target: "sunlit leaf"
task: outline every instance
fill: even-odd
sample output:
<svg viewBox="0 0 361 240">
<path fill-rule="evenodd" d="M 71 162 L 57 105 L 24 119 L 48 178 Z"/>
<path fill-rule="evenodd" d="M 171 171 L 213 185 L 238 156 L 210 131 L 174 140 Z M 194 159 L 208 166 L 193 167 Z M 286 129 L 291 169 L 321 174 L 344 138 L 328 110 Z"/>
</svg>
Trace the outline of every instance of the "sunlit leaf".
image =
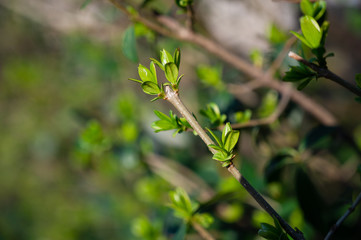
<svg viewBox="0 0 361 240">
<path fill-rule="evenodd" d="M 222 134 L 222 143 L 225 144 L 226 137 L 229 132 L 233 130 L 232 129 L 230 123 L 228 122 L 223 129 Z"/>
<path fill-rule="evenodd" d="M 178 69 L 174 62 L 170 62 L 165 65 L 165 73 L 167 80 L 173 84 L 176 84 L 178 76 Z"/>
<path fill-rule="evenodd" d="M 301 27 L 302 32 L 304 37 L 310 45 L 311 48 L 316 48 L 320 46 L 320 44 L 322 37 L 322 31 L 319 25 L 315 19 L 313 17 L 309 16 L 303 16 L 305 17 L 301 17 L 300 21 Z"/>
<path fill-rule="evenodd" d="M 153 95 L 158 95 L 160 93 L 160 89 L 158 85 L 153 82 L 149 81 L 145 81 L 147 82 L 143 82 L 141 86 L 143 90 L 146 94 Z"/>
<path fill-rule="evenodd" d="M 305 15 L 312 16 L 313 18 L 314 9 L 313 4 L 308 0 L 302 0 L 300 3 L 300 7 L 303 14 Z"/>
<path fill-rule="evenodd" d="M 181 58 L 181 53 L 179 48 L 177 48 L 174 53 L 173 59 L 174 57 L 174 62 L 176 65 L 179 71 L 180 62 Z"/>
<path fill-rule="evenodd" d="M 174 62 L 173 59 L 173 58 L 169 52 L 164 49 L 160 52 L 160 54 L 161 62 L 164 67 L 167 63 Z"/>
<path fill-rule="evenodd" d="M 233 149 L 236 145 L 238 141 L 240 133 L 239 131 L 231 130 L 226 136 L 224 144 L 224 149 L 228 152 L 232 152 Z"/>
</svg>

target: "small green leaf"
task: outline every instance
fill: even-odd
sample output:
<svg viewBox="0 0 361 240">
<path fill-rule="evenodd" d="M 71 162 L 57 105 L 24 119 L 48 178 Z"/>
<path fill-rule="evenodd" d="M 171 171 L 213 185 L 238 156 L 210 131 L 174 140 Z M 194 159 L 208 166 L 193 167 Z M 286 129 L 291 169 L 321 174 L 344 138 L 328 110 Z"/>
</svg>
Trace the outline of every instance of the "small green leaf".
<svg viewBox="0 0 361 240">
<path fill-rule="evenodd" d="M 150 66 L 150 72 L 152 73 L 154 80 L 155 83 L 157 83 L 157 77 L 155 65 L 153 61 L 151 61 Z"/>
<path fill-rule="evenodd" d="M 293 31 L 289 31 L 293 34 L 307 46 L 310 48 L 312 48 L 311 42 L 310 44 L 308 41 L 307 39 L 306 41 L 306 38 L 298 33 Z"/>
<path fill-rule="evenodd" d="M 160 52 L 160 54 L 161 62 L 164 67 L 167 63 L 174 62 L 173 59 L 173 58 L 169 52 L 164 49 Z"/>
<path fill-rule="evenodd" d="M 229 132 L 233 130 L 232 129 L 231 126 L 229 122 L 228 121 L 223 129 L 222 134 L 222 143 L 225 144 L 226 137 Z"/>
<path fill-rule="evenodd" d="M 149 81 L 145 81 L 147 82 L 143 82 L 141 86 L 143 90 L 146 94 L 153 95 L 158 95 L 161 91 L 158 85 L 153 82 Z"/>
<path fill-rule="evenodd" d="M 314 6 L 313 18 L 314 16 L 315 20 L 317 20 L 321 19 L 324 15 L 326 11 L 327 7 L 327 5 L 326 1 L 317 1 Z"/>
<path fill-rule="evenodd" d="M 312 78 L 308 78 L 302 82 L 300 82 L 302 83 L 298 85 L 297 90 L 302 90 L 303 89 L 311 82 Z"/>
<path fill-rule="evenodd" d="M 165 114 L 159 111 L 155 110 L 154 111 L 155 115 L 160 119 L 164 120 L 171 121 L 170 117 L 169 117 Z"/>
<path fill-rule="evenodd" d="M 156 84 L 157 82 L 153 75 L 151 71 L 144 66 L 140 64 L 139 64 L 138 68 L 138 72 L 140 77 L 143 82 L 147 82 L 148 81 L 152 82 Z"/>
<path fill-rule="evenodd" d="M 315 19 L 313 17 L 309 16 L 303 16 L 305 17 L 301 17 L 300 21 L 301 27 L 302 32 L 304 37 L 309 43 L 312 49 L 315 48 L 319 47 L 321 42 L 322 36 L 322 31 L 319 25 Z"/>
<path fill-rule="evenodd" d="M 181 53 L 179 48 L 177 48 L 174 53 L 173 59 L 174 57 L 174 62 L 176 65 L 179 71 L 181 57 Z"/>
<path fill-rule="evenodd" d="M 228 161 L 232 159 L 233 157 L 233 155 L 231 154 L 227 154 L 223 152 L 218 152 L 214 154 L 213 157 L 214 160 L 220 161 L 224 162 L 222 161 Z"/>
<path fill-rule="evenodd" d="M 138 57 L 136 47 L 136 41 L 134 29 L 134 26 L 129 26 L 131 27 L 128 27 L 124 34 L 122 48 L 123 54 L 130 60 L 134 62 L 138 62 Z"/>
<path fill-rule="evenodd" d="M 355 79 L 356 83 L 359 88 L 361 88 L 361 73 L 357 73 L 359 74 L 356 74 Z"/>
<path fill-rule="evenodd" d="M 212 136 L 216 141 L 221 148 L 223 145 L 216 135 L 209 129 L 207 127 L 206 129 Z"/>
<path fill-rule="evenodd" d="M 239 131 L 231 130 L 226 136 L 224 144 L 224 149 L 228 152 L 232 152 L 233 149 L 236 145 L 238 141 L 240 133 Z"/>
<path fill-rule="evenodd" d="M 303 14 L 305 15 L 312 16 L 313 18 L 314 9 L 313 4 L 308 0 L 302 0 L 300 3 L 300 7 Z"/>
<path fill-rule="evenodd" d="M 270 240 L 278 240 L 282 239 L 279 237 L 281 236 L 283 232 L 280 232 L 278 229 L 271 225 L 266 223 L 261 223 L 261 228 L 258 232 L 258 236 L 259 235 L 264 238 Z"/>
<path fill-rule="evenodd" d="M 135 82 L 144 83 L 140 80 L 132 78 L 128 78 L 128 80 L 135 81 Z"/>
<path fill-rule="evenodd" d="M 213 144 L 209 144 L 208 146 L 218 151 L 224 152 L 226 151 L 222 148 L 218 146 Z"/>
<path fill-rule="evenodd" d="M 165 65 L 165 73 L 167 80 L 173 84 L 176 84 L 178 76 L 178 69 L 174 62 L 170 62 Z"/>
<path fill-rule="evenodd" d="M 163 63 L 161 63 L 157 60 L 153 58 L 150 58 L 150 60 L 151 60 L 158 65 L 158 67 L 162 69 L 164 72 L 164 66 L 161 64 Z"/>
<path fill-rule="evenodd" d="M 177 128 L 177 126 L 175 126 L 169 121 L 163 120 L 159 120 L 154 122 L 151 124 L 151 127 L 156 131 L 154 132 L 166 131 L 171 130 Z"/>
</svg>

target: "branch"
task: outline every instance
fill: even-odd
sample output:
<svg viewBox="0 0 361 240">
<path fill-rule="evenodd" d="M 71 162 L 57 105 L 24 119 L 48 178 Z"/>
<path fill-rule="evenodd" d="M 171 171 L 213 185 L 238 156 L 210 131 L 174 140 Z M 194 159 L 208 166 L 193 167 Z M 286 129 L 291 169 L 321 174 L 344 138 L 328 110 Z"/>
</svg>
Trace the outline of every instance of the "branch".
<svg viewBox="0 0 361 240">
<path fill-rule="evenodd" d="M 323 77 L 335 82 L 349 90 L 355 94 L 359 96 L 361 96 L 361 89 L 340 77 L 332 72 L 326 68 L 323 68 L 317 65 L 306 60 L 292 51 L 290 51 L 288 55 L 289 57 L 294 59 L 310 68 L 317 73 L 317 77 Z"/>
<path fill-rule="evenodd" d="M 129 13 L 126 9 L 115 0 L 108 0 L 112 3 L 119 9 L 124 12 L 134 21 L 140 22 L 149 28 L 163 35 L 195 44 L 203 48 L 209 52 L 217 56 L 224 61 L 230 64 L 251 78 L 254 79 L 266 77 L 269 81 L 265 81 L 264 86 L 272 88 L 284 94 L 287 89 L 287 85 L 276 80 L 265 74 L 262 69 L 256 67 L 244 60 L 238 56 L 222 47 L 221 45 L 203 36 L 195 33 L 180 25 L 174 20 L 168 17 L 160 16 L 157 18 L 159 25 L 149 20 L 138 15 L 134 16 Z M 300 105 L 304 109 L 326 126 L 333 126 L 337 125 L 337 121 L 335 117 L 323 107 L 307 97 L 307 96 L 295 90 L 292 90 L 291 99 Z"/>
<path fill-rule="evenodd" d="M 345 213 L 332 227 L 326 236 L 324 240 L 329 240 L 337 229 L 338 228 L 339 228 L 343 221 L 355 210 L 356 206 L 360 203 L 361 199 L 361 193 L 360 193 L 354 202 L 351 206 Z"/>
<path fill-rule="evenodd" d="M 204 228 L 199 224 L 194 222 L 192 222 L 192 225 L 193 227 L 203 239 L 208 240 L 215 240 L 215 238 Z"/>
<path fill-rule="evenodd" d="M 282 113 L 285 109 L 286 108 L 288 103 L 289 103 L 290 97 L 291 88 L 289 85 L 289 92 L 287 93 L 282 97 L 280 102 L 275 111 L 269 116 L 265 118 L 259 119 L 250 120 L 250 121 L 244 123 L 232 124 L 232 128 L 234 129 L 238 129 L 248 127 L 253 127 L 263 125 L 267 125 L 272 123 L 277 120 Z"/>
<path fill-rule="evenodd" d="M 294 230 L 270 205 L 250 184 L 241 174 L 237 168 L 232 163 L 227 169 L 240 183 L 247 191 L 258 203 L 269 215 L 278 220 L 280 224 L 287 233 L 293 238 L 299 240 L 304 239 L 302 232 Z M 165 99 L 171 103 L 181 114 L 188 122 L 206 144 L 207 146 L 214 143 L 192 115 L 188 110 L 179 97 L 178 93 L 174 92 L 169 86 L 165 86 Z M 208 147 L 208 149 L 214 154 L 218 152 L 212 148 Z"/>
</svg>

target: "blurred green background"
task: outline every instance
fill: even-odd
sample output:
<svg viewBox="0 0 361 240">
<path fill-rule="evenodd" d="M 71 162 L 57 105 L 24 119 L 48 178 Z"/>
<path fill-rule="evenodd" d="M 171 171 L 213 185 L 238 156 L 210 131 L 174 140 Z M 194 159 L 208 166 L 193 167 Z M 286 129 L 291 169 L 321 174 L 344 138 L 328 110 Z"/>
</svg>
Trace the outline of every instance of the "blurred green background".
<svg viewBox="0 0 361 240">
<path fill-rule="evenodd" d="M 168 207 L 168 192 L 178 185 L 186 188 L 192 198 L 202 202 L 219 193 L 234 193 L 230 195 L 220 195 L 216 203 L 206 209 L 216 217 L 210 231 L 220 239 L 254 239 L 261 222 L 272 222 L 225 171 L 214 162 L 210 162 L 210 156 L 202 143 L 190 133 L 172 137 L 172 133 L 154 134 L 150 124 L 157 118 L 151 111 L 155 109 L 168 113 L 170 105 L 160 101 L 152 104 L 136 83 L 126 80 L 130 77 L 137 78 L 137 64 L 125 57 L 122 50 L 124 32 L 130 22 L 107 2 L 91 3 L 81 10 L 82 1 L 70 1 L 69 16 L 81 15 L 83 11 L 96 11 L 97 20 L 94 24 L 62 23 L 54 16 L 54 22 L 48 22 L 3 2 L 0 10 L 0 239 L 144 239 L 145 234 L 152 239 L 170 238 L 178 229 L 180 222 Z M 295 197 L 295 184 L 279 181 L 268 183 L 264 178 L 264 168 L 281 148 L 297 146 L 317 123 L 307 117 L 302 110 L 292 105 L 278 122 L 269 127 L 248 129 L 243 132 L 240 149 L 243 157 L 237 157 L 237 166 L 242 158 L 242 171 L 254 186 L 269 197 L 280 212 L 293 226 L 297 226 L 311 239 L 319 239 L 324 227 L 305 220 L 305 215 Z M 346 91 L 324 81 L 304 90 L 335 113 L 351 136 L 356 137 L 356 145 L 324 139 L 319 158 L 328 159 L 333 165 L 321 160 L 306 164 L 302 167 L 315 170 L 310 175 L 333 210 L 322 223 L 332 223 L 345 210 L 360 186 L 357 170 L 361 142 L 360 107 Z M 216 102 L 229 119 L 237 120 L 236 112 L 248 108 L 225 90 L 220 80 L 235 82 L 243 76 L 217 59 L 188 44 L 160 37 L 139 25 L 135 27 L 138 38 L 137 48 L 140 62 L 147 66 L 149 57 L 158 57 L 159 49 L 165 48 L 172 52 L 177 46 L 182 48 L 182 72 L 186 74 L 181 87 L 184 100 L 195 114 L 209 102 Z M 268 116 L 275 106 L 277 94 L 260 90 L 254 117 Z M 346 221 L 344 229 L 340 231 L 346 239 L 359 239 L 360 210 Z M 360 42 L 360 12 L 352 10 L 353 17 L 347 14 L 349 30 Z M 291 166 L 285 178 L 295 175 L 302 179 L 302 172 L 297 175 Z M 313 134 L 327 138 L 329 133 L 320 131 Z M 326 150 L 333 146 L 331 142 L 339 149 L 331 153 Z M 189 240 L 200 238 L 191 230 Z M 166 9 L 173 4 L 169 0 L 161 7 Z M 318 175 L 323 168 L 332 172 Z M 340 165 L 344 171 L 334 173 Z M 268 99 L 268 104 L 262 104 L 262 99 Z"/>
</svg>

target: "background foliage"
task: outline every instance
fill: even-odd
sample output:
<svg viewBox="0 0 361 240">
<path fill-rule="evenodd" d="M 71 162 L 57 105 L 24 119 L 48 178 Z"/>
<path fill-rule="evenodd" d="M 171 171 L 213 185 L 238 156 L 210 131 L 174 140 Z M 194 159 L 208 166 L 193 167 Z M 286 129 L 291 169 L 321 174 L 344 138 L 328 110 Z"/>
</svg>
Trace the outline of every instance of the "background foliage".
<svg viewBox="0 0 361 240">
<path fill-rule="evenodd" d="M 192 200 L 200 203 L 200 213 L 208 213 L 215 218 L 208 229 L 220 239 L 254 239 L 262 221 L 273 225 L 273 220 L 257 207 L 244 190 L 216 163 L 210 162 L 211 156 L 201 141 L 190 133 L 184 133 L 173 139 L 171 131 L 154 134 L 150 124 L 158 119 L 152 109 L 168 113 L 169 105 L 158 100 L 156 105 L 133 83 L 126 78 L 137 76 L 137 61 L 148 67 L 148 56 L 157 56 L 160 49 L 164 48 L 172 52 L 177 46 L 182 48 L 181 72 L 185 74 L 181 87 L 184 100 L 202 123 L 208 126 L 223 123 L 226 114 L 228 121 L 239 122 L 270 116 L 280 99 L 277 93 L 265 89 L 257 90 L 256 104 L 248 105 L 227 92 L 226 84 L 236 82 L 244 76 L 226 64 L 194 46 L 159 36 L 138 23 L 127 29 L 129 22 L 119 21 L 123 16 L 109 4 L 101 5 L 107 24 L 120 25 L 121 32 L 108 33 L 106 39 L 98 38 L 84 30 L 60 32 L 0 6 L 0 134 L 0 239 L 168 239 L 184 231 L 180 220 L 174 216 L 170 204 L 169 191 L 175 190 L 175 185 L 185 187 Z M 271 125 L 242 130 L 235 163 L 240 166 L 241 171 L 256 188 L 270 199 L 281 215 L 304 232 L 307 239 L 320 239 L 347 208 L 360 189 L 360 175 L 361 121 L 360 106 L 349 93 L 331 83 L 321 80 L 314 84 L 310 83 L 304 91 L 327 108 L 342 122 L 342 127 L 323 127 L 292 102 L 281 117 Z M 342 29 L 330 29 L 330 46 L 337 46 L 338 31 L 346 31 L 360 42 L 360 11 L 345 8 L 347 25 Z M 359 239 L 360 209 L 356 210 L 337 232 L 336 239 Z M 255 64 L 266 64 L 275 57 L 286 38 L 279 38 L 273 44 L 272 52 L 252 54 Z M 337 57 L 331 60 L 330 68 L 343 62 L 343 52 L 334 47 Z M 170 174 L 168 168 L 179 170 L 187 179 L 197 176 L 193 186 L 176 173 Z M 131 42 L 133 32 L 137 38 L 137 57 L 126 44 Z M 156 6 L 158 11 L 165 12 L 175 6 L 170 1 Z M 210 114 L 214 120 L 210 122 L 198 112 L 202 109 L 204 115 Z M 190 228 L 189 239 L 200 239 Z M 211 102 L 218 105 L 222 115 L 215 110 Z M 156 159 L 162 159 L 161 166 Z"/>
</svg>

